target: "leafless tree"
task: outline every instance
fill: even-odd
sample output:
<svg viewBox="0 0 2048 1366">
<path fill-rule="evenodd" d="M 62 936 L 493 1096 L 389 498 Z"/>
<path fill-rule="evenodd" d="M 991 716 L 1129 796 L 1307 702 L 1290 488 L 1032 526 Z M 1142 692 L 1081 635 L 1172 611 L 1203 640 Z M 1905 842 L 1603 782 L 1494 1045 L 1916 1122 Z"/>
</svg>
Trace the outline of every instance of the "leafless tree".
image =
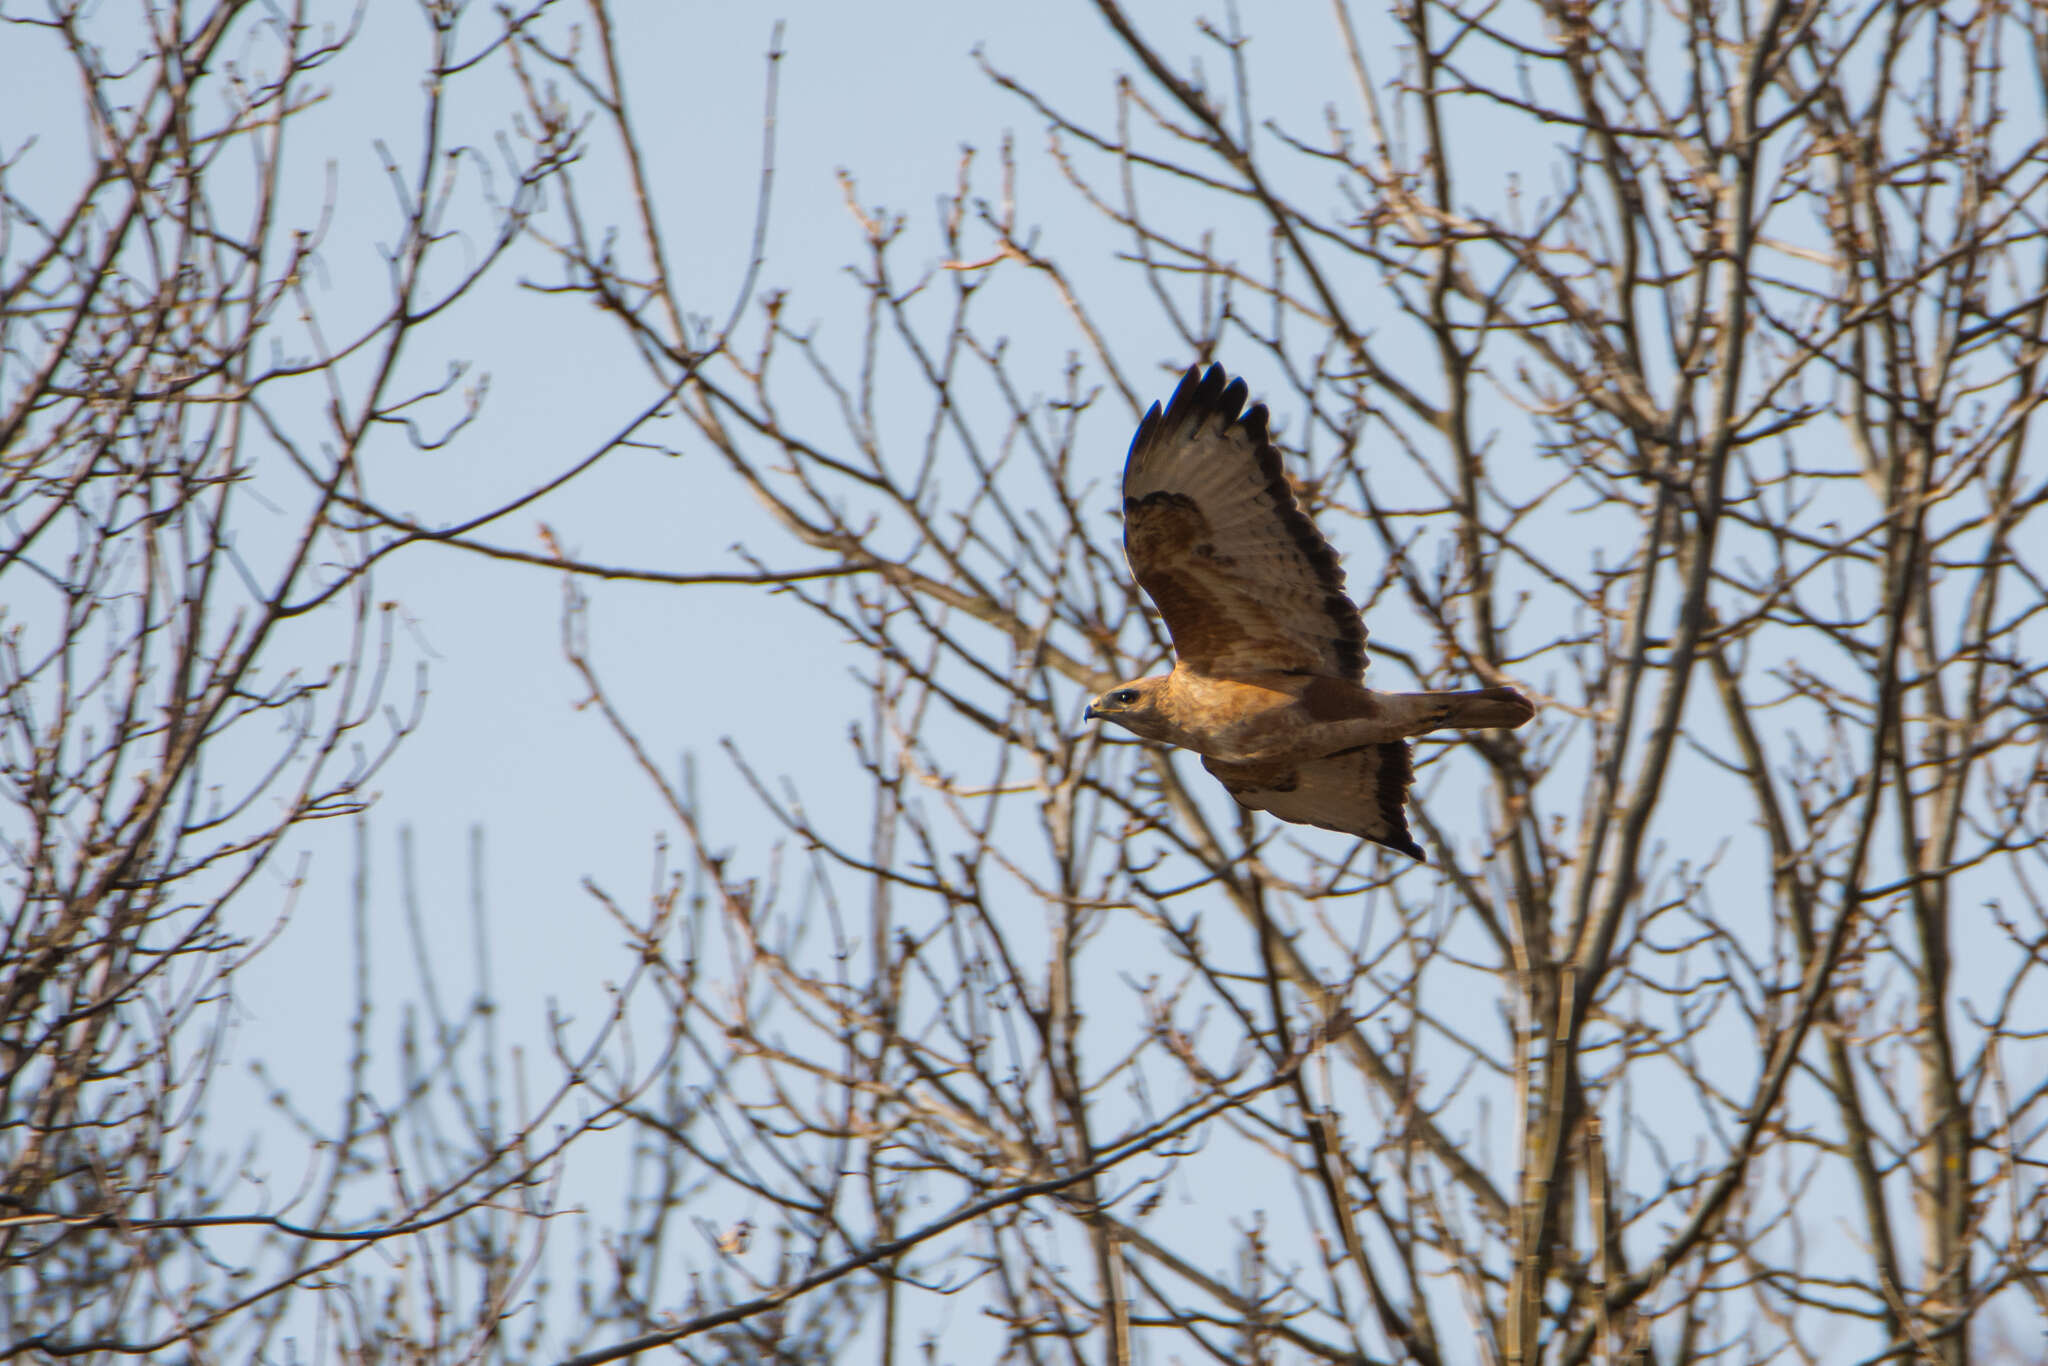
<svg viewBox="0 0 2048 1366">
<path fill-rule="evenodd" d="M 633 1138 L 628 1201 L 598 1231 L 563 1341 L 587 1363 L 666 1346 L 701 1361 L 883 1359 L 1559 1362 L 2031 1360 L 2048 1325 L 2043 861 L 2042 456 L 2048 26 L 2032 6 L 1336 5 L 1316 52 L 1267 52 L 1234 22 L 1168 32 L 1096 0 L 1114 116 L 1098 124 L 989 58 L 1063 188 L 1026 203 L 1018 149 L 969 154 L 931 226 L 846 196 L 860 307 L 829 312 L 780 292 L 761 253 L 712 318 L 661 225 L 662 188 L 626 66 L 630 19 L 593 0 L 573 16 L 509 14 L 491 52 L 524 92 L 522 184 L 549 183 L 545 209 L 508 201 L 503 225 L 550 256 L 560 307 L 604 310 L 645 361 L 644 401 L 544 486 L 450 522 L 424 522 L 349 477 L 350 444 L 405 408 L 392 394 L 336 410 L 327 464 L 283 458 L 315 492 L 308 533 L 354 546 L 254 603 L 368 600 L 361 573 L 399 548 L 475 553 L 564 575 L 566 663 L 640 768 L 678 851 L 641 905 L 592 886 L 630 967 L 611 1028 L 561 1050 L 561 1096 Z M 1192 360 L 1242 371 L 1273 408 L 1299 494 L 1347 556 L 1381 687 L 1514 682 L 1544 704 L 1528 729 L 1422 747 L 1416 818 L 1431 864 L 1248 817 L 1172 754 L 1080 725 L 1084 697 L 1163 658 L 1167 644 L 1121 563 L 1114 482 L 1131 424 Z M 858 676 L 848 757 L 780 783 L 735 748 L 675 772 L 624 701 L 586 596 L 623 577 L 694 595 L 775 592 L 832 626 Z M 526 1355 L 508 1309 L 549 1207 L 532 1184 L 587 1133 L 460 1124 L 400 1224 L 446 1228 L 448 1254 L 502 1270 L 375 1339 L 433 1356 Z M 512 517 L 614 456 L 672 448 L 753 495 L 781 530 L 726 562 L 626 565 L 519 542 Z M 143 1261 L 135 1217 L 42 1190 L 12 1261 L 56 1282 L 63 1241 Z M 426 1126 L 481 1056 L 453 1010 L 409 1096 Z M 335 690 L 301 703 L 338 737 L 367 713 Z M 1297 71 L 1332 73 L 1310 126 L 1265 111 L 1300 107 Z M 1119 235 L 1114 267 L 1063 245 L 1073 223 Z M 213 399 L 222 414 L 263 412 L 258 370 Z M 433 181 L 419 179 L 412 241 L 430 250 Z M 397 306 L 364 345 L 383 345 L 418 309 Z M 62 1342 L 109 1330 L 77 1308 Z"/>
<path fill-rule="evenodd" d="M 307 827 L 363 812 L 373 778 L 416 722 L 425 688 L 372 571 L 390 547 L 354 509 L 372 457 L 456 444 L 475 407 L 459 364 L 423 385 L 400 352 L 439 349 L 426 328 L 497 270 L 568 144 L 541 136 L 481 195 L 442 142 L 466 62 L 447 12 L 429 6 L 417 61 L 444 78 L 425 94 L 421 145 L 383 158 L 398 208 L 385 244 L 388 293 L 365 310 L 321 288 L 337 262 L 371 256 L 373 243 L 332 240 L 332 170 L 298 150 L 354 29 L 327 16 L 223 1 L 210 5 L 8 7 L 0 38 L 11 71 L 67 79 L 78 98 L 0 151 L 0 880 L 0 1356 L 277 1355 L 279 1337 L 316 1330 L 327 1349 L 454 1351 L 496 1328 L 530 1271 L 559 1122 L 544 1091 L 528 1116 L 446 1110 L 456 1060 L 475 1086 L 476 1020 L 458 1008 L 419 1044 L 405 1090 L 380 1100 L 368 1072 L 366 981 L 349 1075 L 279 1102 L 322 1144 L 315 1171 L 267 1172 L 266 1199 L 249 1201 L 236 1126 L 202 1122 L 233 1009 L 233 978 L 289 917 L 303 889 Z M 502 1227 L 480 1295 L 430 1312 L 391 1300 L 392 1276 L 356 1277 L 366 1248 L 422 1250 L 396 1283 L 433 1286 L 432 1248 L 487 1242 Z M 495 230 L 457 246 L 442 225 L 455 212 Z M 316 1316 L 286 1317 L 295 1287 L 326 1287 Z"/>
</svg>

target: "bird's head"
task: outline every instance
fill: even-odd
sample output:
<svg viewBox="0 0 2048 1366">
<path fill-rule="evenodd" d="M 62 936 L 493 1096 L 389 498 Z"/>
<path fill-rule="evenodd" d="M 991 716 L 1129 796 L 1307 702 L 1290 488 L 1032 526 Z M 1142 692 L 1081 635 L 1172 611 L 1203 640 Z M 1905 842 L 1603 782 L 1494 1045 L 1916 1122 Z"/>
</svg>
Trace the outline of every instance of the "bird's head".
<svg viewBox="0 0 2048 1366">
<path fill-rule="evenodd" d="M 1163 675 L 1123 683 L 1093 699 L 1084 712 L 1084 720 L 1099 719 L 1114 722 L 1145 738 L 1170 742 L 1174 728 L 1158 707 L 1168 679 Z"/>
</svg>

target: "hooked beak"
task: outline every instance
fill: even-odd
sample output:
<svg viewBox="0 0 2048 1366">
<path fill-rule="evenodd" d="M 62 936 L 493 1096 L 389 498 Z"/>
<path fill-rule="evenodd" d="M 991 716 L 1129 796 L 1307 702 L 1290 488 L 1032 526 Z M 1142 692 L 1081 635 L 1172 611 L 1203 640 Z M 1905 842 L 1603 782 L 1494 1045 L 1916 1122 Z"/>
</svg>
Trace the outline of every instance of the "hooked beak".
<svg viewBox="0 0 2048 1366">
<path fill-rule="evenodd" d="M 1095 707 L 1092 702 L 1084 709 L 1084 721 L 1095 720 L 1098 714 Z"/>
</svg>

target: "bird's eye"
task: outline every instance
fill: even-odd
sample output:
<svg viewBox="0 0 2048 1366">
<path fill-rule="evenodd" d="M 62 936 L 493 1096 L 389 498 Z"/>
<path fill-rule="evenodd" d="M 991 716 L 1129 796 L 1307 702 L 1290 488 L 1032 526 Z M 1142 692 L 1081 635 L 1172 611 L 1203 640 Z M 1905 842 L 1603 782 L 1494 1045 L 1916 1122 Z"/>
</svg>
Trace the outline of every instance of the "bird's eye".
<svg viewBox="0 0 2048 1366">
<path fill-rule="evenodd" d="M 1111 700 L 1119 705 L 1132 705 L 1138 700 L 1139 693 L 1134 689 L 1122 689 L 1111 694 Z"/>
</svg>

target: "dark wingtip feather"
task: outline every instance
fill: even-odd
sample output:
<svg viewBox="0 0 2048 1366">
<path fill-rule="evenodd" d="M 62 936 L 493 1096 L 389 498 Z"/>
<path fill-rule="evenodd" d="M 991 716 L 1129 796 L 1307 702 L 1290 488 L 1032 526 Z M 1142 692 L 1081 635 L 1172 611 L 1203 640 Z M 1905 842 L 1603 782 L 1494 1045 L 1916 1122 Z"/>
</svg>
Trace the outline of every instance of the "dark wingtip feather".
<svg viewBox="0 0 2048 1366">
<path fill-rule="evenodd" d="M 1161 405 L 1155 401 L 1144 414 L 1133 437 L 1127 456 L 1127 465 L 1138 458 L 1140 452 L 1150 444 L 1162 418 Z"/>
<path fill-rule="evenodd" d="M 1388 835 L 1377 842 L 1424 863 L 1428 862 L 1426 853 L 1414 839 L 1409 829 L 1405 808 L 1407 794 L 1413 779 L 1412 747 L 1407 743 L 1398 741 L 1380 744 L 1376 796 L 1381 815 L 1388 828 Z"/>
<path fill-rule="evenodd" d="M 1230 380 L 1221 365 L 1212 363 L 1205 371 L 1199 364 L 1190 367 L 1180 380 L 1163 411 L 1156 401 L 1143 417 L 1132 440 L 1127 459 L 1136 459 L 1152 444 L 1212 417 L 1226 425 L 1239 417 L 1250 391 L 1242 379 Z M 1244 416 L 1248 427 L 1256 417 L 1255 434 L 1264 440 L 1266 414 L 1262 404 Z"/>
</svg>

